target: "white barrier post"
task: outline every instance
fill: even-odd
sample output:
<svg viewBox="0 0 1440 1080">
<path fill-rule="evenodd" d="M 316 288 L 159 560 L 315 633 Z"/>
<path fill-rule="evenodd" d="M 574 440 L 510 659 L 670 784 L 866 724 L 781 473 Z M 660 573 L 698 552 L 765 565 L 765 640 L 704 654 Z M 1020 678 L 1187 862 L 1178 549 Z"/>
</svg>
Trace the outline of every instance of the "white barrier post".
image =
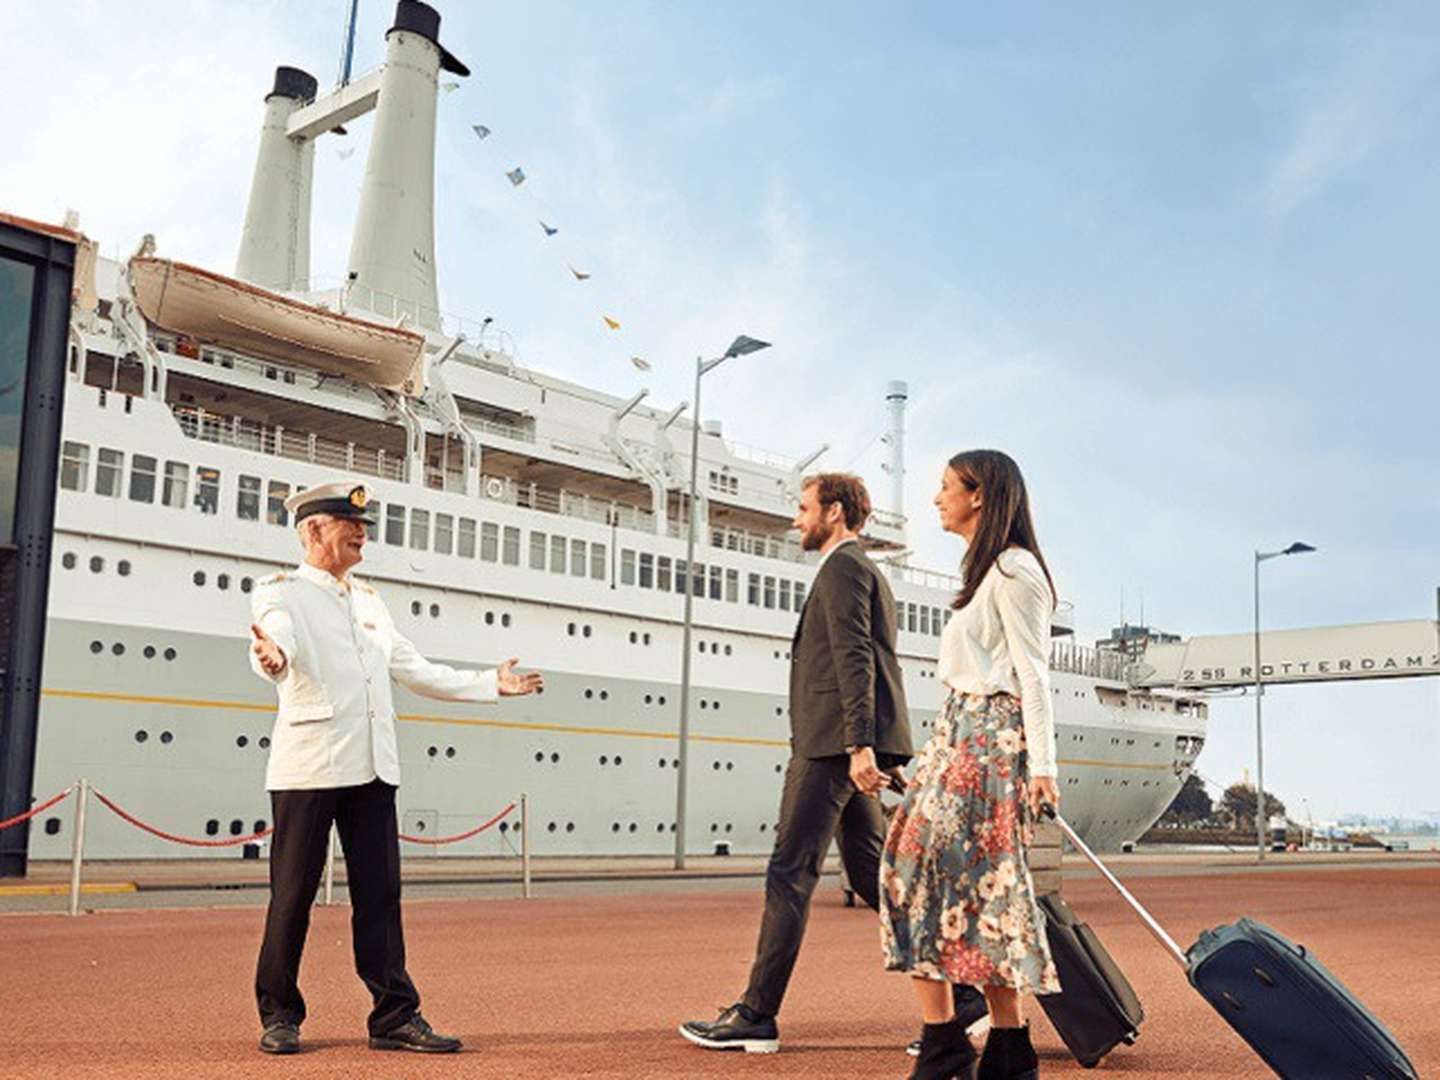
<svg viewBox="0 0 1440 1080">
<path fill-rule="evenodd" d="M 521 816 L 521 848 L 522 870 L 522 897 L 528 899 L 532 898 L 531 875 L 530 828 L 530 814 L 528 793 L 522 793 L 520 798 Z"/>
<path fill-rule="evenodd" d="M 324 906 L 333 906 L 334 867 L 336 851 L 336 831 L 333 823 L 327 838 L 327 855 L 325 867 L 324 888 Z"/>
<path fill-rule="evenodd" d="M 77 785 L 77 800 L 73 823 L 72 860 L 69 901 L 69 914 L 76 917 L 80 912 L 80 902 L 87 801 L 89 786 L 87 779 L 81 778 Z"/>
</svg>

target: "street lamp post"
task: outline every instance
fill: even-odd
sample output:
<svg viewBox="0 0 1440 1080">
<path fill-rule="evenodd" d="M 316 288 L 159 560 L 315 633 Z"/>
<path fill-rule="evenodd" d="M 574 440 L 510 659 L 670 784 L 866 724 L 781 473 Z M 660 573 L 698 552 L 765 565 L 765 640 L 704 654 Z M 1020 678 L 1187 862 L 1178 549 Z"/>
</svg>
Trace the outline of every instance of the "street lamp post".
<svg viewBox="0 0 1440 1080">
<path fill-rule="evenodd" d="M 1302 542 L 1295 542 L 1284 550 L 1271 552 L 1254 551 L 1254 649 L 1255 711 L 1257 751 L 1257 801 L 1255 822 L 1257 833 L 1258 860 L 1264 861 L 1267 845 L 1267 819 L 1263 779 L 1263 745 L 1262 706 L 1263 690 L 1261 660 L 1260 601 L 1260 566 L 1262 562 L 1277 557 L 1312 552 L 1318 549 Z"/>
<path fill-rule="evenodd" d="M 721 357 L 709 360 L 697 356 L 690 461 L 689 504 L 687 510 L 688 533 L 684 593 L 684 607 L 682 641 L 682 662 L 677 779 L 674 868 L 680 870 L 685 869 L 686 845 L 686 806 L 688 769 L 689 707 L 691 683 L 693 604 L 695 575 L 694 562 L 696 539 L 696 512 L 698 473 L 698 448 L 701 423 L 701 378 L 727 359 L 748 354 L 769 347 L 769 343 L 740 334 Z"/>
</svg>

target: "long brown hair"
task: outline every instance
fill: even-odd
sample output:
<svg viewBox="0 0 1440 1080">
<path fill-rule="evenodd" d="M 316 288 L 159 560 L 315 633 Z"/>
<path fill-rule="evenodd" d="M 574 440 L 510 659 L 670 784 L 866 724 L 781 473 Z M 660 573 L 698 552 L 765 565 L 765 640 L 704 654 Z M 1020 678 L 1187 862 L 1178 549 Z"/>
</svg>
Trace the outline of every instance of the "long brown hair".
<svg viewBox="0 0 1440 1080">
<path fill-rule="evenodd" d="M 1053 603 L 1057 596 L 1052 576 L 1038 546 L 1023 477 L 1016 462 L 1002 451 L 981 449 L 959 452 L 947 462 L 967 490 L 984 492 L 979 525 L 966 551 L 962 564 L 963 586 L 950 606 L 955 609 L 964 608 L 973 598 L 983 579 L 1002 552 L 1013 546 L 1028 550 L 1039 562 L 1049 584 Z"/>
</svg>

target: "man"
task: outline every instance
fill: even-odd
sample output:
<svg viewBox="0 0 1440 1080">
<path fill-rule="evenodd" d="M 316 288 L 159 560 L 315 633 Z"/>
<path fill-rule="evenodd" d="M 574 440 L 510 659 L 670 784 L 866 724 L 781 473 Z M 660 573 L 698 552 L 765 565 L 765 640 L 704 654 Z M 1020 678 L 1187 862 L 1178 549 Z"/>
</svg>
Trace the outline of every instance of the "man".
<svg viewBox="0 0 1440 1080">
<path fill-rule="evenodd" d="M 857 537 L 871 510 L 864 482 L 852 475 L 826 473 L 806 478 L 794 527 L 800 531 L 802 548 L 822 555 L 794 635 L 790 679 L 792 754 L 784 779 L 775 845 L 767 870 L 765 908 L 749 985 L 740 1001 L 722 1011 L 715 1022 L 689 1021 L 680 1026 L 682 1036 L 707 1049 L 742 1049 L 748 1052 L 775 1052 L 779 1047 L 777 1015 L 800 948 L 810 903 L 827 852 L 839 826 L 841 855 L 852 887 L 871 908 L 878 908 L 878 870 L 886 824 L 876 795 L 913 753 L 901 673 L 895 652 L 896 630 L 895 604 L 888 582 L 863 551 Z"/>
<path fill-rule="evenodd" d="M 256 978 L 257 1001 L 263 1029 L 260 1050 L 274 1054 L 296 1053 L 306 1009 L 296 978 L 333 821 L 342 841 L 351 900 L 353 945 L 357 972 L 372 994 L 374 1006 L 368 1021 L 371 1049 L 434 1052 L 458 1051 L 461 1041 L 435 1033 L 419 1012 L 419 996 L 406 971 L 400 911 L 400 871 L 395 796 L 400 771 L 390 678 L 417 693 L 444 700 L 483 702 L 534 692 L 543 685 L 540 674 L 517 674 L 513 658 L 494 671 L 464 671 L 427 661 L 395 627 L 379 594 L 349 573 L 362 559 L 367 524 L 375 523 L 368 490 L 363 484 L 332 483 L 295 494 L 284 504 L 294 517 L 306 558 L 296 571 L 277 574 L 258 582 L 252 600 L 252 668 L 278 687 L 279 703 L 267 771 L 274 825 L 270 865 L 271 895 Z"/>
</svg>

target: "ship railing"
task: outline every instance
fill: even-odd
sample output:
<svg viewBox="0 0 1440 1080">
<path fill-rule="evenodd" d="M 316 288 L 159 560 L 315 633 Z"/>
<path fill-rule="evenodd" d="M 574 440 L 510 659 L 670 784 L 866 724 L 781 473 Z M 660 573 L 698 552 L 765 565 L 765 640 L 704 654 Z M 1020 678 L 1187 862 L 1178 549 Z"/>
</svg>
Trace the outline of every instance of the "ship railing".
<svg viewBox="0 0 1440 1080">
<path fill-rule="evenodd" d="M 792 562 L 806 562 L 806 554 L 798 542 L 786 537 L 757 533 L 746 530 L 722 527 L 712 527 L 710 531 L 710 546 L 719 549 L 733 551 Z M 675 526 L 676 534 L 684 538 L 684 523 L 671 523 Z"/>
<path fill-rule="evenodd" d="M 211 412 L 197 407 L 175 404 L 172 411 L 183 435 L 197 440 L 324 466 L 329 468 L 400 481 L 406 480 L 406 464 L 402 456 L 386 453 L 383 449 L 329 439 L 309 432 L 268 425 L 248 418 Z"/>
<path fill-rule="evenodd" d="M 1117 681 L 1125 681 L 1128 661 L 1123 654 L 1062 641 L 1055 641 L 1051 645 L 1050 666 L 1052 671 Z"/>
<path fill-rule="evenodd" d="M 957 593 L 963 586 L 963 579 L 955 575 L 903 565 L 886 564 L 892 578 L 910 584 Z"/>
<path fill-rule="evenodd" d="M 483 498 L 513 506 L 650 533 L 654 532 L 654 514 L 645 508 L 562 489 L 551 489 L 529 482 L 518 481 L 509 477 L 481 473 L 479 490 Z"/>
<path fill-rule="evenodd" d="M 789 472 L 793 472 L 799 460 L 743 443 L 726 440 L 726 445 L 735 457 L 763 466 Z"/>
</svg>

